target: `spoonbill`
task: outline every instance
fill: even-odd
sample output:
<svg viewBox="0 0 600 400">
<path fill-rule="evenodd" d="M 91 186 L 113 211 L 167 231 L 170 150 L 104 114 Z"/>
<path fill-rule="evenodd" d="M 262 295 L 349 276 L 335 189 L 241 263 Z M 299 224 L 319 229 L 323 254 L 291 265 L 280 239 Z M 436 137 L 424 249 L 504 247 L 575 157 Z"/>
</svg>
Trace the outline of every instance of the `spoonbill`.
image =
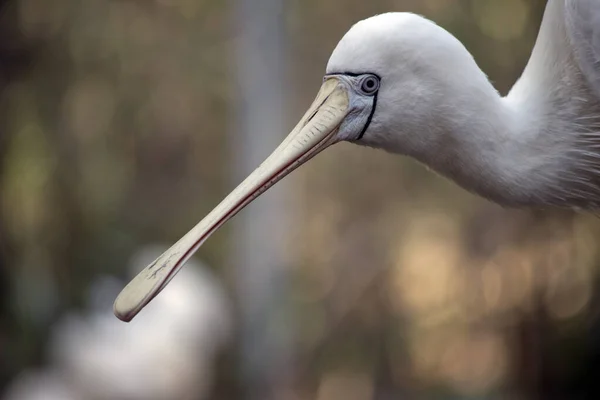
<svg viewBox="0 0 600 400">
<path fill-rule="evenodd" d="M 262 164 L 198 224 L 129 283 L 115 300 L 114 311 L 118 318 L 128 322 L 162 290 L 205 240 L 235 214 L 282 178 L 326 148 L 343 140 L 412 157 L 468 190 L 502 205 L 516 207 L 549 206 L 592 210 L 600 206 L 600 0 L 549 0 L 532 54 L 521 77 L 505 97 L 500 96 L 463 45 L 451 34 L 431 21 L 411 13 L 386 13 L 357 22 L 343 37 L 330 56 L 321 88 L 309 109 L 289 135 Z"/>
</svg>

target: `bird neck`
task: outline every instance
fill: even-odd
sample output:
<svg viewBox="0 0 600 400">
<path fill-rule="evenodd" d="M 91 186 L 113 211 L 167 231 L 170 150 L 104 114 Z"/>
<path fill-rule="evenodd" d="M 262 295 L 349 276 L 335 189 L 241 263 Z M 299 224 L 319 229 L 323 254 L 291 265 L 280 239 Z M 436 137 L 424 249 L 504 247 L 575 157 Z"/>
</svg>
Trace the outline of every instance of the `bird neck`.
<svg viewBox="0 0 600 400">
<path fill-rule="evenodd" d="M 500 204 L 511 206 L 542 205 L 562 206 L 567 204 L 588 208 L 600 200 L 598 172 L 594 166 L 600 158 L 598 150 L 600 143 L 596 130 L 588 128 L 600 125 L 600 103 L 590 91 L 574 57 L 565 27 L 562 1 L 549 1 L 537 42 L 523 74 L 506 97 L 500 96 L 479 68 L 472 64 L 467 72 L 470 76 L 467 84 L 457 84 L 443 92 L 452 94 L 453 100 L 442 98 L 442 107 L 436 109 L 436 118 L 428 123 L 434 133 L 427 136 L 434 139 L 425 143 L 430 149 L 414 147 L 413 156 L 467 189 Z"/>
<path fill-rule="evenodd" d="M 417 40 L 427 40 L 419 52 L 406 52 L 402 60 L 392 60 L 402 67 L 388 69 L 383 79 L 375 112 L 366 134 L 357 143 L 413 157 L 467 189 L 500 204 L 511 206 L 540 205 L 589 207 L 600 206 L 600 136 L 600 105 L 597 97 L 592 94 L 575 58 L 565 23 L 564 0 L 549 0 L 532 55 L 521 77 L 506 97 L 500 96 L 464 46 L 448 32 L 428 26 L 424 31 L 428 35 L 416 35 Z"/>
<path fill-rule="evenodd" d="M 441 140 L 435 140 L 431 150 L 419 151 L 411 155 L 431 167 L 439 173 L 453 180 L 464 188 L 490 200 L 506 206 L 522 206 L 538 202 L 535 187 L 538 178 L 548 170 L 550 158 L 544 156 L 541 152 L 545 147 L 538 130 L 534 125 L 533 119 L 526 115 L 508 98 L 501 97 L 486 79 L 486 84 L 478 85 L 476 90 L 472 93 L 461 96 L 461 104 L 455 106 L 460 115 L 442 115 L 443 121 L 437 121 L 435 129 L 442 130 L 435 135 Z"/>
</svg>

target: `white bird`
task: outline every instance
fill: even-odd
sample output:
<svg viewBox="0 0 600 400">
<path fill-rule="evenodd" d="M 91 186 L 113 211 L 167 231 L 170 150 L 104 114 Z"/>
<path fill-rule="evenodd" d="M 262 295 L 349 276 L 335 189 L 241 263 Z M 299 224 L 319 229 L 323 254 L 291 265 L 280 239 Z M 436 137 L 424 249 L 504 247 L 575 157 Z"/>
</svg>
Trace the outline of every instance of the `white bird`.
<svg viewBox="0 0 600 400">
<path fill-rule="evenodd" d="M 102 279 L 95 282 L 91 292 L 98 304 L 95 311 L 84 316 L 73 313 L 66 316 L 56 325 L 50 342 L 51 358 L 56 366 L 77 385 L 78 391 L 86 395 L 82 397 L 100 400 L 117 399 L 135 399 L 154 400 L 179 399 L 188 397 L 193 393 L 195 398 L 206 398 L 213 380 L 214 358 L 230 337 L 232 328 L 230 306 L 223 288 L 207 266 L 195 260 L 194 265 L 186 269 L 151 307 L 131 325 L 123 325 L 108 313 L 105 307 L 105 294 L 113 293 L 114 283 L 113 278 Z M 137 272 L 163 251 L 164 246 L 151 246 L 141 250 L 132 258 L 131 269 Z"/>
<path fill-rule="evenodd" d="M 48 343 L 49 365 L 43 369 L 26 370 L 10 384 L 4 398 L 12 400 L 67 400 L 84 399 L 103 400 L 124 399 L 162 400 L 192 398 L 203 399 L 209 396 L 214 379 L 214 363 L 216 357 L 232 336 L 233 324 L 230 302 L 221 283 L 205 264 L 197 261 L 186 269 L 135 323 L 124 325 L 115 319 L 106 308 L 120 283 L 118 279 L 108 276 L 100 277 L 93 282 L 90 292 L 90 305 L 84 314 L 69 312 L 54 324 Z M 129 271 L 136 273 L 164 250 L 163 246 L 148 246 L 135 253 Z"/>
<path fill-rule="evenodd" d="M 245 206 L 293 170 L 332 144 L 347 141 L 413 157 L 472 192 L 506 206 L 548 206 L 594 209 L 600 205 L 600 0 L 549 0 L 537 40 L 529 61 L 521 77 L 506 97 L 501 97 L 462 44 L 448 32 L 431 21 L 410 13 L 389 13 L 375 16 L 356 23 L 342 38 L 330 57 L 321 89 L 312 105 L 288 137 L 262 164 L 195 227 L 143 271 L 121 292 L 114 305 L 115 315 L 128 322 L 155 296 L 162 290 L 189 258 L 210 235 Z"/>
</svg>

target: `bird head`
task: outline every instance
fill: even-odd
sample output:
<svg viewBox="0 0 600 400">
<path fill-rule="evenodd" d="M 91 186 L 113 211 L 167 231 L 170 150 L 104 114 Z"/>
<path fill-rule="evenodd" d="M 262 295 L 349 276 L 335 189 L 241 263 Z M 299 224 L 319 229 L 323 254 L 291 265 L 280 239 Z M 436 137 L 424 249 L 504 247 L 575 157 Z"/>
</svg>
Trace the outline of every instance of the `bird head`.
<svg viewBox="0 0 600 400">
<path fill-rule="evenodd" d="M 494 97 L 495 92 L 471 55 L 455 37 L 433 22 L 413 13 L 392 12 L 378 15 L 358 22 L 342 38 L 332 53 L 328 62 L 325 76 L 336 79 L 345 84 L 349 99 L 349 108 L 337 135 L 340 140 L 347 140 L 359 145 L 381 148 L 396 153 L 409 155 L 429 164 L 436 164 L 430 157 L 447 148 L 449 140 L 454 140 L 448 128 L 463 122 L 464 116 L 457 111 L 462 109 L 461 104 L 470 104 L 477 95 Z M 371 80 L 378 80 L 374 91 L 368 91 Z"/>
<path fill-rule="evenodd" d="M 434 78 L 448 68 L 453 68 L 453 51 L 447 47 L 463 46 L 444 30 L 428 20 L 410 13 L 387 13 L 367 19 L 354 25 L 341 40 L 331 55 L 322 84 L 314 101 L 297 125 L 272 154 L 195 227 L 143 271 L 121 292 L 114 305 L 115 314 L 122 320 L 128 321 L 162 290 L 189 258 L 209 236 L 244 207 L 292 171 L 331 145 L 341 141 L 348 141 L 406 154 L 419 153 L 421 148 L 434 147 L 437 116 L 431 110 L 441 109 L 433 103 L 445 100 L 439 93 L 445 93 L 444 80 Z"/>
</svg>

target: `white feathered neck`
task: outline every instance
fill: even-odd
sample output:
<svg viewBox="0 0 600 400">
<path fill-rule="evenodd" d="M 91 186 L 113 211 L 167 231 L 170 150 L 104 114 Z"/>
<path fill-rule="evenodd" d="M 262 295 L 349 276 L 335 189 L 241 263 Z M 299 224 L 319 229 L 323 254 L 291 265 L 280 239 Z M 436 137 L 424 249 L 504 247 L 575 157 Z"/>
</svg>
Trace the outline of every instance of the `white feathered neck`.
<svg viewBox="0 0 600 400">
<path fill-rule="evenodd" d="M 378 103 L 372 122 L 359 144 L 380 148 L 414 157 L 469 190 L 502 204 L 511 206 L 542 205 L 594 208 L 600 203 L 598 137 L 600 109 L 598 101 L 590 91 L 574 58 L 564 19 L 564 0 L 551 0 L 548 4 L 538 39 L 530 60 L 522 76 L 507 96 L 501 97 L 461 43 L 446 31 L 430 21 L 413 14 L 403 13 L 384 14 L 359 22 L 344 37 L 333 52 L 327 67 L 327 72 L 377 73 L 383 78 Z"/>
</svg>

